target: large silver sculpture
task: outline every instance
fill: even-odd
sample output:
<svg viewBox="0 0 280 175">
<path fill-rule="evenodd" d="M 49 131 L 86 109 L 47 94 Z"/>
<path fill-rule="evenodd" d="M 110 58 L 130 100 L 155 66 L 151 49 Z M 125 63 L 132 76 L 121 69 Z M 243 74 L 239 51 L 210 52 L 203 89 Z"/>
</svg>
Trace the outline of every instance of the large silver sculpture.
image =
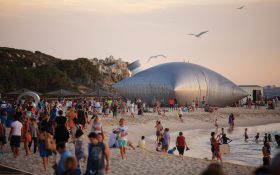
<svg viewBox="0 0 280 175">
<path fill-rule="evenodd" d="M 179 105 L 191 104 L 193 100 L 203 101 L 205 98 L 206 103 L 213 106 L 227 106 L 233 104 L 247 95 L 248 94 L 232 82 L 221 75 L 204 67 L 194 64 L 179 62 L 172 63 L 168 63 L 159 65 L 140 72 L 129 78 L 123 80 L 112 86 L 119 92 L 119 94 L 130 99 L 140 98 L 150 104 L 154 103 L 157 99 L 166 104 L 168 104 L 168 99 L 175 98 L 177 99 Z"/>
</svg>

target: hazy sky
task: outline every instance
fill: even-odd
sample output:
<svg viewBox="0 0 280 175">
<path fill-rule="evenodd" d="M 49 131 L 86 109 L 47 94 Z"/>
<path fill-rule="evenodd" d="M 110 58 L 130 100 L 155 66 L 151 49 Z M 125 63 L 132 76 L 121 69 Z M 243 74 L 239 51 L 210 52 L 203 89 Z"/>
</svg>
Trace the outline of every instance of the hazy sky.
<svg viewBox="0 0 280 175">
<path fill-rule="evenodd" d="M 275 84 L 280 87 L 280 0 L 0 0 L 0 46 L 4 46 L 30 50 L 39 50 L 45 53 L 64 59 L 74 59 L 80 57 L 95 58 L 104 58 L 110 55 L 120 57 L 129 62 L 139 59 L 148 67 L 168 61 L 187 61 L 205 66 L 223 75 L 238 84 L 256 84 L 260 85 Z M 148 56 L 164 53 L 169 59 L 158 59 L 147 63 Z M 188 35 L 190 33 L 198 33 L 205 30 L 210 31 L 198 39 Z M 235 9 L 245 4 L 244 9 L 240 10 Z"/>
</svg>

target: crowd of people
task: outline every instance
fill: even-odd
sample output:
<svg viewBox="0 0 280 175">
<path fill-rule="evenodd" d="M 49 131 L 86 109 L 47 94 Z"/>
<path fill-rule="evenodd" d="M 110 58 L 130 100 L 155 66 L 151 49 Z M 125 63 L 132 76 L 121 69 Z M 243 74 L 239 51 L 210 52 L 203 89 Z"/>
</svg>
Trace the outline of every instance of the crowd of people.
<svg viewBox="0 0 280 175">
<path fill-rule="evenodd" d="M 14 103 L 4 110 L 1 111 L 0 121 L 0 154 L 3 155 L 3 147 L 9 142 L 14 158 L 18 157 L 20 153 L 19 149 L 22 142 L 25 150 L 25 156 L 29 156 L 32 152 L 35 154 L 39 153 L 45 171 L 50 168 L 49 157 L 52 156 L 60 155 L 60 159 L 53 167 L 56 174 L 60 175 L 65 174 L 70 175 L 89 174 L 103 174 L 111 171 L 110 160 L 110 148 L 118 148 L 119 150 L 121 159 L 125 159 L 127 146 L 136 149 L 128 138 L 128 128 L 123 117 L 128 112 L 133 119 L 136 115 L 143 116 L 144 112 L 151 112 L 148 104 L 139 99 L 132 101 L 122 98 L 115 100 L 111 98 L 85 99 L 81 98 L 76 100 L 64 99 L 45 100 L 41 99 L 37 105 L 34 100 L 27 99 L 23 99 L 16 103 Z M 184 155 L 184 152 L 190 149 L 187 144 L 186 139 L 181 131 L 176 138 L 176 146 L 170 149 L 170 133 L 169 128 L 164 128 L 160 120 L 157 120 L 155 125 L 156 131 L 156 151 L 170 154 L 174 154 L 177 149 L 179 155 Z M 191 105 L 182 106 L 178 106 L 176 99 L 169 99 L 169 107 L 162 108 L 160 101 L 156 101 L 152 108 L 152 112 L 156 112 L 164 118 L 166 110 L 176 110 L 180 121 L 183 122 L 183 112 L 189 112 L 198 110 L 198 107 L 204 107 L 208 112 L 212 112 L 216 110 L 208 105 L 204 97 L 200 105 L 197 99 L 192 101 Z M 226 135 L 222 127 L 221 134 L 212 131 L 210 141 L 211 145 L 212 159 L 222 161 L 222 156 L 220 149 L 220 144 L 227 144 L 232 141 Z M 105 137 L 100 116 L 107 117 L 111 116 L 119 119 L 119 125 L 111 132 L 108 145 L 104 141 Z M 272 142 L 271 134 L 264 137 L 263 155 L 263 165 L 267 167 L 271 165 L 271 159 L 270 142 Z M 228 120 L 229 130 L 233 130 L 235 123 L 235 116 L 231 113 Z M 137 146 L 141 149 L 145 149 L 145 136 L 142 136 Z M 67 148 L 68 144 L 74 144 L 74 155 Z M 245 141 L 249 140 L 248 131 L 246 128 L 244 134 Z M 81 164 L 86 162 L 86 170 L 82 173 Z M 217 130 L 219 127 L 217 117 L 213 124 Z M 84 145 L 84 137 L 88 137 L 88 145 Z M 279 146 L 280 141 L 279 136 L 274 137 Z M 259 140 L 260 135 L 258 133 L 255 138 L 256 142 Z M 9 133 L 6 133 L 7 128 L 11 128 Z"/>
</svg>

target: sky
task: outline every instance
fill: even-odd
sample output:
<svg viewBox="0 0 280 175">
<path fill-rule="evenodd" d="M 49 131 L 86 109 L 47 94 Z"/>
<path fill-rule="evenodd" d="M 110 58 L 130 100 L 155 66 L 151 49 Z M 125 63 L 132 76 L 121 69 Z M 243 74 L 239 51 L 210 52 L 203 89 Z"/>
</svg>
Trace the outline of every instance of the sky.
<svg viewBox="0 0 280 175">
<path fill-rule="evenodd" d="M 280 0 L 145 0 L 13 0 L 0 0 L 0 47 L 10 47 L 34 51 L 38 50 L 62 59 L 73 59 L 82 57 L 103 59 L 111 55 L 129 62 L 140 59 L 144 69 L 162 63 L 183 61 L 198 64 L 216 71 L 237 84 L 275 85 L 280 86 L 280 7 Z M 164 54 L 168 59 L 160 58 L 147 62 L 151 55 Z M 187 34 L 198 33 L 206 30 L 210 31 L 198 39 Z M 241 11 L 236 8 L 246 5 Z"/>
</svg>

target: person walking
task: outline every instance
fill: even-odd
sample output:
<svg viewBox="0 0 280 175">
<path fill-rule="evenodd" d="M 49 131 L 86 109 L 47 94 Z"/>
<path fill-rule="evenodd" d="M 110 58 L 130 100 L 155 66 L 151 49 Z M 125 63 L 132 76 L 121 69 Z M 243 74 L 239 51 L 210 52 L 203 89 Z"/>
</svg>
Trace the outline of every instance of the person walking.
<svg viewBox="0 0 280 175">
<path fill-rule="evenodd" d="M 29 142 L 28 147 L 30 151 L 31 147 L 31 146 L 33 142 L 33 151 L 34 155 L 37 151 L 38 139 L 37 140 L 38 134 L 39 132 L 37 123 L 35 118 L 32 118 L 31 121 L 29 128 L 30 126 L 31 137 L 33 139 Z"/>
<path fill-rule="evenodd" d="M 104 143 L 98 141 L 98 134 L 97 134 L 93 132 L 89 134 L 88 137 L 90 141 L 88 149 L 88 154 L 86 171 L 85 175 L 104 175 L 105 173 L 110 171 L 110 152 L 108 147 L 106 147 Z"/>
<path fill-rule="evenodd" d="M 186 143 L 185 137 L 184 137 L 182 132 L 179 132 L 179 135 L 176 140 L 176 146 L 179 153 L 179 155 L 184 155 L 185 148 L 187 150 L 189 149 Z"/>
<path fill-rule="evenodd" d="M 21 130 L 23 126 L 21 122 L 19 120 L 20 115 L 19 117 L 19 115 L 15 115 L 14 120 L 15 118 L 15 121 L 11 123 L 11 128 L 9 136 L 9 139 L 8 139 L 10 142 L 11 149 L 13 153 L 14 158 L 17 158 L 19 155 L 19 151 L 21 139 Z"/>
</svg>

